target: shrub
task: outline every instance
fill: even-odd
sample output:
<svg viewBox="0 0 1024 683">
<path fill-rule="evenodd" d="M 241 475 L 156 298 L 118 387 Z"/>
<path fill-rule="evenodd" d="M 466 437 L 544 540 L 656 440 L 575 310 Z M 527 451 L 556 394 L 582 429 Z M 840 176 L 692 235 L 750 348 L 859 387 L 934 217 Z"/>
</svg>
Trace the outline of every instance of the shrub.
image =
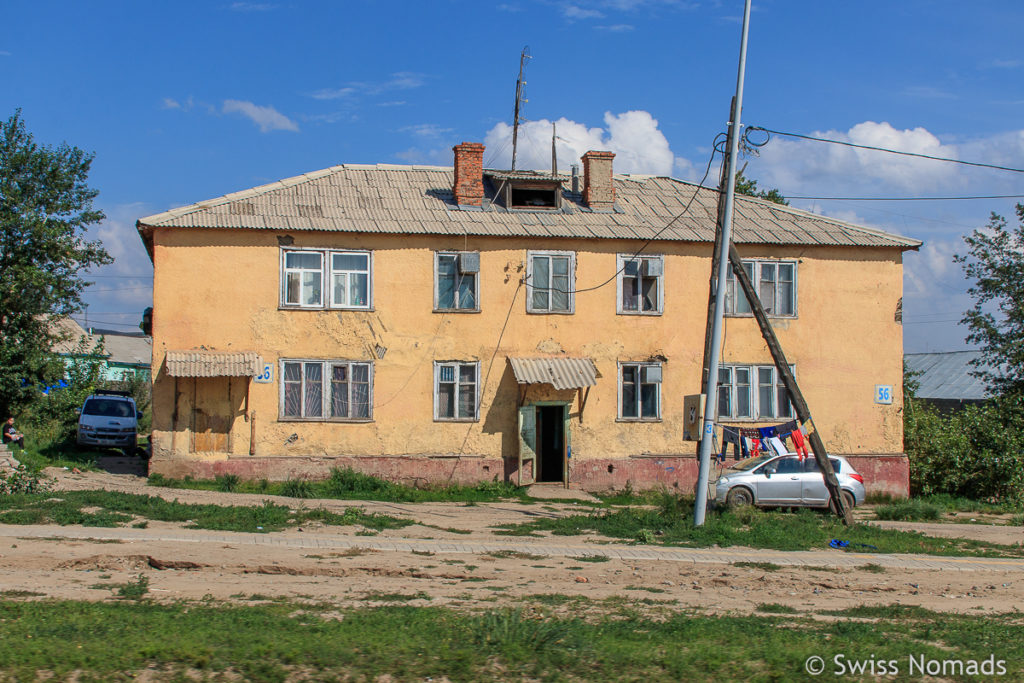
<svg viewBox="0 0 1024 683">
<path fill-rule="evenodd" d="M 226 474 L 224 475 L 220 475 L 215 478 L 215 483 L 218 490 L 224 492 L 234 492 L 238 487 L 240 480 L 238 476 L 234 474 Z"/>
<path fill-rule="evenodd" d="M 289 479 L 282 484 L 281 488 L 280 495 L 295 498 L 312 498 L 314 493 L 312 484 L 308 480 L 300 479 Z"/>
<path fill-rule="evenodd" d="M 879 506 L 875 510 L 876 517 L 881 520 L 900 521 L 927 521 L 939 519 L 942 511 L 938 505 L 928 502 L 912 499 Z"/>
<path fill-rule="evenodd" d="M 994 399 L 982 405 L 968 406 L 956 413 L 945 417 L 916 399 L 909 398 L 904 415 L 904 446 L 909 459 L 911 492 L 915 494 L 946 494 L 969 498 L 1016 502 L 1024 501 L 1024 398 L 1008 398 Z"/>
<path fill-rule="evenodd" d="M 11 494 L 44 492 L 49 490 L 49 479 L 36 472 L 31 472 L 23 465 L 19 464 L 11 473 L 0 472 L 0 494 Z"/>
</svg>

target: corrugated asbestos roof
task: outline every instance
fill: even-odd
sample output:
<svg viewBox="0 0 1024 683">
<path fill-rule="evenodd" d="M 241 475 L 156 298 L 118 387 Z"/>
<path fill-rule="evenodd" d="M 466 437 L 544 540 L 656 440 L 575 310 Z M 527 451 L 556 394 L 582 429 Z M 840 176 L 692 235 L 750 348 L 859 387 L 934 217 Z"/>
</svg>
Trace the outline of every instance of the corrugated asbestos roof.
<svg viewBox="0 0 1024 683">
<path fill-rule="evenodd" d="M 719 192 L 661 176 L 615 175 L 616 202 L 614 212 L 593 211 L 583 204 L 579 193 L 568 191 L 569 176 L 560 176 L 563 189 L 562 210 L 507 210 L 489 201 L 494 195 L 493 183 L 485 182 L 485 207 L 462 207 L 455 204 L 452 192 L 453 169 L 449 167 L 347 164 L 317 171 L 140 219 L 137 225 L 145 237 L 152 228 L 222 228 L 457 235 L 552 236 L 612 239 L 648 239 L 700 242 L 713 242 Z M 748 197 L 737 196 L 733 239 L 737 244 L 830 245 L 918 249 L 920 241 Z M 696 192 L 696 197 L 688 212 L 659 234 L 683 209 Z"/>
<path fill-rule="evenodd" d="M 920 385 L 916 394 L 918 398 L 929 399 L 959 399 L 978 400 L 990 398 L 985 383 L 969 373 L 977 368 L 969 363 L 982 355 L 977 351 L 961 351 L 955 352 L 904 354 L 907 371 L 922 373 L 914 378 Z"/>
<path fill-rule="evenodd" d="M 542 358 L 508 358 L 518 384 L 537 384 L 542 383 L 551 384 L 558 390 L 579 388 L 596 385 L 597 370 L 593 361 L 588 358 L 568 358 L 564 357 Z"/>
<path fill-rule="evenodd" d="M 168 376 L 179 377 L 249 377 L 256 376 L 262 370 L 260 356 L 255 352 L 232 352 L 194 351 L 170 351 L 165 355 Z"/>
</svg>

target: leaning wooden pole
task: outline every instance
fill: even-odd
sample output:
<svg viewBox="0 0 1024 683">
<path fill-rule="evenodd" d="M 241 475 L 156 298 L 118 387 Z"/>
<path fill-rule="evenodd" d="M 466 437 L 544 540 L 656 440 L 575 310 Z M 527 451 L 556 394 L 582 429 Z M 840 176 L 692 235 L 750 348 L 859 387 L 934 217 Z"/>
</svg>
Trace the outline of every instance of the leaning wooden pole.
<svg viewBox="0 0 1024 683">
<path fill-rule="evenodd" d="M 780 375 L 801 423 L 807 422 L 811 417 L 808 405 L 802 394 L 764 309 L 754 289 L 753 284 L 742 263 L 734 244 L 730 240 L 729 249 L 729 260 L 736 279 L 744 292 Z M 830 496 L 830 508 L 847 525 L 852 524 L 852 513 L 843 503 L 839 484 L 819 433 L 815 429 L 809 432 L 809 441 Z"/>
</svg>

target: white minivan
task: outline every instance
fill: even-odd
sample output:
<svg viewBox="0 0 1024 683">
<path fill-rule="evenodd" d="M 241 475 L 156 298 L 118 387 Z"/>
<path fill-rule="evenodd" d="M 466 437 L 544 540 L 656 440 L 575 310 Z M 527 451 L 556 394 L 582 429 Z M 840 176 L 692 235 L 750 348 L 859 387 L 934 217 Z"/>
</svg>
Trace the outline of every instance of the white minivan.
<svg viewBox="0 0 1024 683">
<path fill-rule="evenodd" d="M 126 391 L 97 390 L 88 397 L 81 408 L 76 410 L 79 414 L 77 434 L 77 444 L 81 446 L 119 448 L 124 449 L 126 453 L 133 453 L 137 445 L 138 414 L 135 402 Z"/>
</svg>

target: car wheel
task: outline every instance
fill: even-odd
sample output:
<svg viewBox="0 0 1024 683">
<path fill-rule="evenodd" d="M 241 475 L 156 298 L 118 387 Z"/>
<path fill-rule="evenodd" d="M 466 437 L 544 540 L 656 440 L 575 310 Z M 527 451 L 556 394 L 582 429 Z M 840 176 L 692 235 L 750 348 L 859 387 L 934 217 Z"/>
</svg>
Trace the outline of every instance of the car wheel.
<svg viewBox="0 0 1024 683">
<path fill-rule="evenodd" d="M 739 486 L 729 491 L 726 498 L 727 504 L 731 507 L 736 507 L 749 506 L 753 504 L 753 496 L 749 489 Z"/>
<path fill-rule="evenodd" d="M 846 490 L 841 491 L 841 495 L 843 502 L 845 508 L 852 511 L 856 505 L 856 501 L 854 495 Z"/>
</svg>

